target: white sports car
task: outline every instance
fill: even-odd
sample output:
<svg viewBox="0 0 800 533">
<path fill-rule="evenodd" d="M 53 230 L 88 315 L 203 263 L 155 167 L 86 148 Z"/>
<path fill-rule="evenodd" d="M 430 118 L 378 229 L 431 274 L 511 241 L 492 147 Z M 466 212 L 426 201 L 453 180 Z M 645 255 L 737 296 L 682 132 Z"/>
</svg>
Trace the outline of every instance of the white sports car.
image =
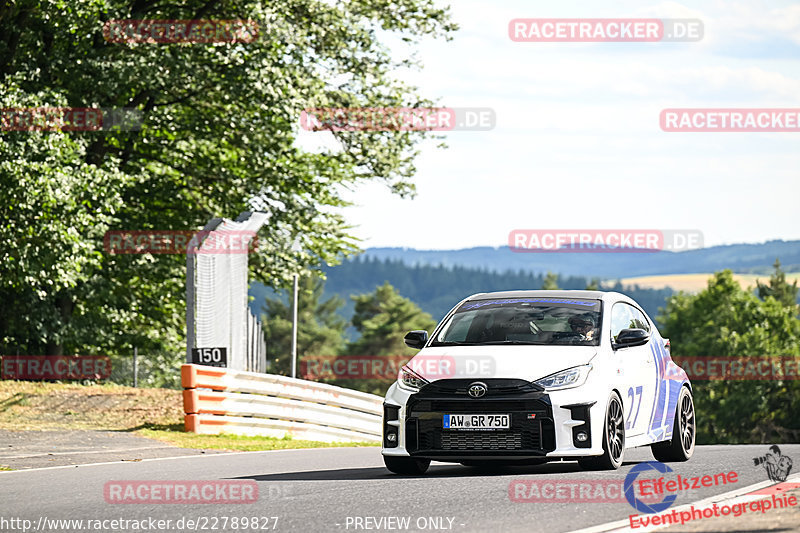
<svg viewBox="0 0 800 533">
<path fill-rule="evenodd" d="M 384 403 L 382 452 L 387 469 L 398 474 L 424 474 L 432 460 L 475 465 L 510 463 L 527 464 L 560 459 L 574 459 L 587 469 L 617 469 L 622 463 L 625 449 L 649 445 L 658 461 L 686 461 L 692 456 L 695 440 L 695 415 L 690 382 L 685 372 L 671 360 L 668 340 L 662 338 L 652 321 L 633 300 L 616 292 L 535 290 L 476 294 L 462 301 L 448 313 L 429 339 L 426 330 L 407 333 L 404 343 L 421 351 L 401 369 L 399 379 L 389 388 Z"/>
</svg>

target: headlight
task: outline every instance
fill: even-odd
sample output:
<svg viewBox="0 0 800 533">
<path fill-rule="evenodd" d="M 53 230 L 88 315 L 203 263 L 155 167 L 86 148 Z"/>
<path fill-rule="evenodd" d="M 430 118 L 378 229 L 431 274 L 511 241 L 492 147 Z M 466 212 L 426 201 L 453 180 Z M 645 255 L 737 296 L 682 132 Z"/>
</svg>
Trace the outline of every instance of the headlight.
<svg viewBox="0 0 800 533">
<path fill-rule="evenodd" d="M 416 392 L 425 385 L 430 383 L 406 366 L 403 366 L 400 371 L 398 382 L 400 388 L 409 391 Z"/>
<path fill-rule="evenodd" d="M 571 388 L 583 385 L 587 378 L 592 368 L 591 364 L 575 367 L 565 370 L 559 372 L 540 379 L 534 382 L 534 383 L 543 387 L 548 390 L 557 390 Z"/>
</svg>

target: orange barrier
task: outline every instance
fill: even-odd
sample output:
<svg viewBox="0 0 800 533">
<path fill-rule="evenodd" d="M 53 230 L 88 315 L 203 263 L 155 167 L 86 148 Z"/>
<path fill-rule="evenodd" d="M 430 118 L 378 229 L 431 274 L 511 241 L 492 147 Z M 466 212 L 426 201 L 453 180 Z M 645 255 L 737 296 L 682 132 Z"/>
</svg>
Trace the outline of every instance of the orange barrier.
<svg viewBox="0 0 800 533">
<path fill-rule="evenodd" d="M 181 369 L 186 432 L 206 434 L 230 433 L 244 435 L 262 435 L 282 438 L 287 435 L 312 440 L 331 442 L 377 442 L 381 440 L 382 397 L 330 385 L 269 374 L 264 374 L 191 364 L 184 364 Z"/>
<path fill-rule="evenodd" d="M 184 364 L 181 368 L 181 378 L 182 386 L 186 389 L 191 389 L 199 387 L 209 388 L 217 390 L 223 390 L 226 388 L 222 380 L 228 371 L 222 368 L 190 364 Z"/>
</svg>

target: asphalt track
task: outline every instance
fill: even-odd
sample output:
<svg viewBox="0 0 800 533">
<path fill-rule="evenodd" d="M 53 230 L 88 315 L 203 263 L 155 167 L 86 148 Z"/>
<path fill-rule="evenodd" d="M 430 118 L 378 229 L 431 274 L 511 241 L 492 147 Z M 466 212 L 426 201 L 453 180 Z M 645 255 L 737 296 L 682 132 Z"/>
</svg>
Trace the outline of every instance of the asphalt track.
<svg viewBox="0 0 800 533">
<path fill-rule="evenodd" d="M 435 462 L 425 477 L 396 477 L 384 469 L 379 448 L 335 448 L 190 456 L 0 472 L 0 522 L 2 531 L 22 531 L 2 519 L 27 519 L 34 525 L 54 519 L 169 519 L 173 521 L 217 517 L 278 517 L 276 530 L 311 532 L 351 531 L 566 532 L 623 519 L 635 511 L 627 502 L 578 503 L 566 497 L 550 503 L 516 503 L 509 498 L 509 485 L 516 480 L 534 480 L 540 485 L 546 481 L 621 480 L 639 462 L 654 460 L 647 447 L 627 452 L 624 467 L 614 472 L 584 472 L 573 462 L 553 463 L 537 466 L 501 468 L 489 471 Z M 254 480 L 258 484 L 259 501 L 249 504 L 107 504 L 103 494 L 106 482 L 123 480 Z M 753 458 L 765 454 L 768 445 L 699 446 L 690 462 L 669 464 L 677 475 L 692 477 L 736 471 L 738 482 L 724 486 L 710 486 L 679 494 L 676 505 L 689 503 L 767 480 L 764 468 L 754 466 Z M 793 458 L 796 472 L 800 464 L 800 445 L 782 445 L 782 453 Z M 401 522 L 386 521 L 387 517 L 408 517 L 408 527 Z M 216 531 L 255 531 L 217 526 Z M 165 531 L 184 531 L 173 526 Z M 273 519 L 266 524 L 273 531 Z"/>
</svg>

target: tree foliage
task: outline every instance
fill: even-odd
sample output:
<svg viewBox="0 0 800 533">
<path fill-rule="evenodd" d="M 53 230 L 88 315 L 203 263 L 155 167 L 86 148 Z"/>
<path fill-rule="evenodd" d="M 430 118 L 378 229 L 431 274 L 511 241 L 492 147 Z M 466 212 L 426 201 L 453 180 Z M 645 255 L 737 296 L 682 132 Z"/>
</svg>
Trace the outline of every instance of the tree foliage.
<svg viewBox="0 0 800 533">
<path fill-rule="evenodd" d="M 336 311 L 345 304 L 342 299 L 335 296 L 322 301 L 324 290 L 324 282 L 317 276 L 303 276 L 298 282 L 298 325 L 297 344 L 298 362 L 307 356 L 335 356 L 341 352 L 345 344 L 345 330 L 348 324 Z M 263 304 L 262 326 L 264 330 L 267 344 L 267 357 L 271 373 L 290 375 L 291 367 L 292 310 L 291 294 L 287 294 L 285 298 L 267 298 Z M 301 372 L 298 365 L 298 377 Z"/>
<path fill-rule="evenodd" d="M 431 334 L 436 325 L 431 315 L 422 311 L 416 304 L 400 295 L 387 281 L 370 293 L 351 297 L 355 303 L 355 313 L 352 319 L 352 324 L 361 336 L 347 346 L 347 353 L 353 355 L 409 355 L 409 359 L 417 351 L 407 347 L 402 339 L 409 330 L 426 330 Z"/>
<path fill-rule="evenodd" d="M 740 287 L 729 270 L 716 273 L 709 281 L 706 289 L 695 295 L 680 293 L 671 297 L 661 320 L 664 325 L 662 333 L 670 339 L 673 354 L 679 356 L 761 357 L 766 356 L 800 356 L 800 323 L 793 308 L 787 307 L 771 297 L 763 301 Z M 693 381 L 693 383 L 698 425 L 697 439 L 699 444 L 756 442 L 767 443 L 796 442 L 800 435 L 800 381 Z"/>
<path fill-rule="evenodd" d="M 558 284 L 559 276 L 555 273 L 548 271 L 542 285 L 542 290 L 558 290 L 559 288 Z"/>
<path fill-rule="evenodd" d="M 770 296 L 786 307 L 796 308 L 798 292 L 797 279 L 790 285 L 786 280 L 786 274 L 781 268 L 780 260 L 776 258 L 774 265 L 774 271 L 767 284 L 763 283 L 757 279 L 757 288 L 758 294 L 761 299 L 765 300 Z"/>
<path fill-rule="evenodd" d="M 357 340 L 348 344 L 345 351 L 346 355 L 363 356 L 367 358 L 393 356 L 384 363 L 384 368 L 400 367 L 404 363 L 404 359 L 410 359 L 419 351 L 405 346 L 403 339 L 407 332 L 413 330 L 425 330 L 432 333 L 437 324 L 430 315 L 422 311 L 416 304 L 400 295 L 395 288 L 387 282 L 375 288 L 374 292 L 350 297 L 355 303 L 355 311 L 351 323 L 360 335 Z M 385 379 L 339 379 L 331 382 L 341 386 L 381 395 L 385 394 L 396 376 Z"/>
<path fill-rule="evenodd" d="M 111 256 L 103 252 L 102 235 L 109 229 L 136 230 L 199 229 L 213 216 L 233 217 L 247 208 L 269 212 L 270 221 L 260 235 L 260 248 L 251 261 L 253 274 L 271 286 L 283 285 L 294 273 L 326 262 L 332 264 L 357 249 L 341 214 L 341 189 L 378 179 L 400 195 L 413 194 L 414 159 L 423 133 L 318 133 L 335 138 L 335 148 L 308 151 L 298 144 L 300 112 L 308 107 L 414 107 L 430 103 L 393 73 L 414 65 L 413 57 L 393 57 L 379 38 L 390 33 L 414 44 L 422 37 L 447 37 L 454 28 L 446 10 L 435 7 L 433 0 L 353 1 L 334 3 L 311 0 L 192 0 L 170 3 L 135 0 L 14 0 L 0 5 L 0 108 L 51 106 L 129 108 L 143 112 L 140 131 L 49 132 L 7 131 L 0 134 L 0 295 L 6 303 L 0 311 L 0 353 L 128 353 L 133 343 L 143 351 L 182 352 L 183 335 L 185 258 L 176 255 Z M 250 43 L 114 43 L 103 39 L 103 23 L 112 19 L 252 19 L 259 23 L 259 38 Z"/>
<path fill-rule="evenodd" d="M 541 289 L 544 279 L 544 274 L 527 271 L 497 271 L 468 267 L 419 264 L 409 265 L 400 260 L 359 256 L 336 266 L 323 268 L 326 278 L 326 295 L 338 294 L 347 300 L 342 314 L 348 318 L 353 314 L 354 303 L 349 299 L 350 295 L 369 292 L 386 281 L 396 288 L 398 292 L 411 300 L 439 321 L 447 312 L 462 299 L 475 293 L 499 291 Z M 650 289 L 634 285 L 622 285 L 619 281 L 612 285 L 606 285 L 602 289 L 620 292 L 629 296 L 639 303 L 651 318 L 655 318 L 674 291 L 669 288 Z M 584 290 L 590 282 L 587 278 L 575 276 L 559 276 L 559 285 L 566 290 Z M 251 292 L 258 306 L 269 291 L 261 283 L 252 283 Z M 255 307 L 253 312 L 258 313 L 259 309 Z"/>
<path fill-rule="evenodd" d="M 601 281 L 598 277 L 594 277 L 589 281 L 588 281 L 586 285 L 585 290 L 589 290 L 594 291 L 600 290 L 601 286 Z"/>
</svg>

